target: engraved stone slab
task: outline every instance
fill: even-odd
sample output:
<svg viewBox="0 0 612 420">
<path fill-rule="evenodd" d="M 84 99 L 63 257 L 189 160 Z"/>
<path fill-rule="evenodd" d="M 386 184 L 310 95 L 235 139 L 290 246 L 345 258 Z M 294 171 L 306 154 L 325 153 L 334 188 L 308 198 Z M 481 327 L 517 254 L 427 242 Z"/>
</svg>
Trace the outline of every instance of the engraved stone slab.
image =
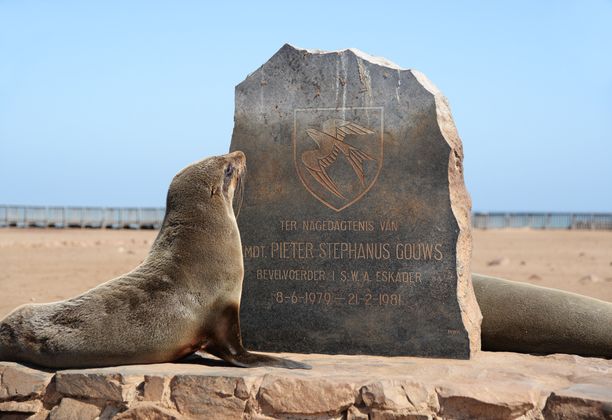
<svg viewBox="0 0 612 420">
<path fill-rule="evenodd" d="M 242 335 L 247 349 L 264 351 L 392 355 L 467 358 L 480 348 L 480 313 L 473 293 L 470 274 L 471 241 L 470 220 L 471 203 L 464 185 L 462 169 L 463 150 L 445 98 L 423 74 L 352 49 L 336 52 L 309 51 L 285 45 L 266 63 L 237 86 L 234 130 L 230 149 L 246 152 L 248 171 L 242 208 L 238 220 L 243 243 L 245 274 L 241 306 Z"/>
</svg>

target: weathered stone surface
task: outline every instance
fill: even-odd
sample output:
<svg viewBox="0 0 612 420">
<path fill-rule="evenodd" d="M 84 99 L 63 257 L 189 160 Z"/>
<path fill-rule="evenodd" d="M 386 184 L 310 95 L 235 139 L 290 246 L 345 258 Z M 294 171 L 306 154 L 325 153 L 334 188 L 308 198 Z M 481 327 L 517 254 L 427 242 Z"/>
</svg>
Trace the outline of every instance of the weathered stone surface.
<svg viewBox="0 0 612 420">
<path fill-rule="evenodd" d="M 149 402 L 145 402 L 143 403 L 137 403 L 128 409 L 128 410 L 117 415 L 114 419 L 119 420 L 148 420 L 152 419 L 159 420 L 175 420 L 184 419 L 184 416 L 173 410 L 163 407 L 161 407 Z"/>
<path fill-rule="evenodd" d="M 435 390 L 430 386 L 409 381 L 385 380 L 366 385 L 360 389 L 360 393 L 361 399 L 366 406 L 375 409 L 410 412 L 414 413 L 419 412 L 426 412 L 429 408 L 435 411 L 439 408 Z"/>
<path fill-rule="evenodd" d="M 169 383 L 168 379 L 160 376 L 145 375 L 144 381 L 143 394 L 143 399 L 146 401 L 161 401 L 163 398 L 167 387 Z"/>
<path fill-rule="evenodd" d="M 355 406 L 352 406 L 347 409 L 346 420 L 369 420 L 369 417 L 367 413 L 361 410 Z"/>
<path fill-rule="evenodd" d="M 249 170 L 239 222 L 244 249 L 245 271 L 241 309 L 243 336 L 246 346 L 255 350 L 355 354 L 408 355 L 467 358 L 479 349 L 480 313 L 474 297 L 470 276 L 471 235 L 469 218 L 471 203 L 463 182 L 463 149 L 444 96 L 420 72 L 401 69 L 393 63 L 353 50 L 328 53 L 298 49 L 286 44 L 267 62 L 236 87 L 235 125 L 230 149 L 245 151 Z"/>
<path fill-rule="evenodd" d="M 605 384 L 574 384 L 564 389 L 552 393 L 547 400 L 546 405 L 543 412 L 546 419 L 556 420 L 567 419 L 608 419 L 612 418 L 612 381 Z"/>
<path fill-rule="evenodd" d="M 42 409 L 33 415 L 28 417 L 27 420 L 48 420 L 49 418 L 49 411 L 45 409 Z M 99 420 L 108 420 L 102 418 Z"/>
<path fill-rule="evenodd" d="M 521 354 L 480 352 L 470 360 L 434 359 L 407 357 L 305 355 L 289 354 L 279 355 L 313 365 L 312 371 L 265 368 L 244 369 L 224 366 L 208 357 L 191 359 L 192 363 L 124 366 L 100 369 L 62 371 L 56 373 L 67 386 L 59 386 L 57 392 L 49 385 L 43 395 L 30 394 L 0 403 L 0 416 L 24 419 L 37 409 L 34 419 L 45 419 L 48 408 L 55 419 L 63 413 L 80 413 L 79 418 L 86 418 L 96 411 L 102 420 L 117 418 L 137 419 L 142 418 L 242 418 L 255 420 L 292 419 L 328 420 L 333 419 L 461 419 L 465 418 L 510 419 L 562 419 L 610 418 L 612 406 L 612 361 L 608 360 L 567 355 L 533 356 Z M 144 400 L 147 380 L 150 386 L 168 384 L 150 393 L 157 399 L 162 388 L 160 401 Z M 109 391 L 99 382 L 110 381 L 123 388 L 123 393 Z M 59 397 L 47 398 L 47 393 L 59 392 Z M 0 370 L 10 364 L 0 362 Z M 141 392 L 128 391 L 134 387 Z"/>
<path fill-rule="evenodd" d="M 62 399 L 62 395 L 57 391 L 56 381 L 52 380 L 46 388 L 43 397 L 42 395 L 42 400 L 43 404 L 47 407 L 52 407 L 58 405 L 61 399 Z"/>
<path fill-rule="evenodd" d="M 112 371 L 107 368 L 98 370 L 94 373 L 90 370 L 77 370 L 61 371 L 56 374 L 56 389 L 60 394 L 79 398 L 92 398 L 119 402 L 132 400 L 136 392 L 136 382 Z"/>
<path fill-rule="evenodd" d="M 530 387 L 528 383 L 523 384 L 511 379 L 489 384 L 479 391 L 477 395 L 472 392 L 463 384 L 456 385 L 452 384 L 438 388 L 437 392 L 442 415 L 451 418 L 465 418 L 476 413 L 479 418 L 497 419 L 516 418 L 523 416 L 530 417 L 543 400 L 540 390 Z M 474 386 L 481 386 L 482 381 L 478 381 Z"/>
<path fill-rule="evenodd" d="M 121 412 L 122 406 L 121 408 L 115 405 L 109 405 L 105 406 L 100 415 L 100 420 L 107 420 L 114 419 L 116 415 L 117 415 Z"/>
<path fill-rule="evenodd" d="M 245 409 L 248 396 L 243 378 L 229 377 L 208 377 L 185 375 L 175 376 L 170 384 L 172 400 L 181 414 L 198 418 L 206 417 L 211 418 L 240 418 Z"/>
<path fill-rule="evenodd" d="M 39 396 L 43 394 L 53 375 L 45 372 L 32 369 L 16 363 L 8 362 L 2 362 L 0 365 L 0 401 L 15 398 L 22 398 Z"/>
<path fill-rule="evenodd" d="M 3 415 L 2 413 L 12 412 L 21 413 L 38 413 L 43 407 L 43 403 L 39 400 L 30 400 L 21 402 L 17 401 L 10 401 L 0 402 L 0 419 Z"/>
<path fill-rule="evenodd" d="M 63 398 L 58 406 L 54 407 L 49 414 L 49 420 L 93 420 L 100 416 L 101 409 L 95 405 L 87 403 L 70 398 Z"/>
<path fill-rule="evenodd" d="M 408 411 L 385 411 L 374 409 L 370 415 L 370 420 L 431 420 L 433 416 L 415 414 Z"/>
<path fill-rule="evenodd" d="M 296 378 L 287 378 L 274 375 L 267 375 L 260 387 L 257 399 L 264 413 L 271 414 L 296 415 L 300 414 L 309 415 L 320 415 L 335 416 L 345 411 L 355 403 L 357 392 L 353 383 L 336 380 L 329 380 L 322 378 L 315 380 Z"/>
</svg>

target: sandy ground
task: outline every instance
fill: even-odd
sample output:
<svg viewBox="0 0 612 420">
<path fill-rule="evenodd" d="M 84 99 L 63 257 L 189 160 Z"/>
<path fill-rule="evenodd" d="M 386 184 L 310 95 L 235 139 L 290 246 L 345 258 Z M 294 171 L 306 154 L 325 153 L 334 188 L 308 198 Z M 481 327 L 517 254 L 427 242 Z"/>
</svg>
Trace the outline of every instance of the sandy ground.
<svg viewBox="0 0 612 420">
<path fill-rule="evenodd" d="M 157 231 L 119 230 L 37 229 L 5 229 L 0 229 L 0 317 L 4 316 L 14 308 L 24 303 L 35 302 L 47 302 L 71 297 L 130 270 L 142 261 L 156 236 Z M 590 296 L 612 302 L 612 231 L 582 231 L 476 230 L 474 234 L 474 245 L 472 271 L 565 290 Z"/>
<path fill-rule="evenodd" d="M 612 231 L 576 231 L 562 230 L 552 231 L 520 229 L 508 230 L 475 230 L 473 235 L 474 239 L 472 272 L 497 276 L 540 286 L 556 288 L 612 302 Z"/>
</svg>

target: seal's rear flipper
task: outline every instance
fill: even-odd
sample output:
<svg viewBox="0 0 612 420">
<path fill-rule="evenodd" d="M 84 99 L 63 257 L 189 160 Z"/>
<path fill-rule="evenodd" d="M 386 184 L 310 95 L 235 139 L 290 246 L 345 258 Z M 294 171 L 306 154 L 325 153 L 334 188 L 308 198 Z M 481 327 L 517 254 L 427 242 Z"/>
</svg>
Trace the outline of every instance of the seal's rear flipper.
<svg viewBox="0 0 612 420">
<path fill-rule="evenodd" d="M 206 351 L 215 356 L 235 366 L 248 368 L 255 367 L 274 367 L 290 369 L 312 369 L 311 366 L 303 363 L 287 359 L 255 353 L 251 353 L 243 349 L 239 354 L 231 354 L 224 349 L 214 348 L 206 348 Z"/>
</svg>

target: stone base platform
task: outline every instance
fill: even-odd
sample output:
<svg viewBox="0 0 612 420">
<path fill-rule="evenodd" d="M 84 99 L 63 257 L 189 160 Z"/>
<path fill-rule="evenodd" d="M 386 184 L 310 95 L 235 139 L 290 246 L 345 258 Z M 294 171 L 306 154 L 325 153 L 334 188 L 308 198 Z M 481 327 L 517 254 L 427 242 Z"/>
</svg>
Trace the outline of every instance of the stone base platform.
<svg viewBox="0 0 612 420">
<path fill-rule="evenodd" d="M 97 369 L 42 371 L 14 363 L 0 362 L 0 419 L 91 419 L 98 418 L 137 419 L 170 419 L 187 418 L 210 419 L 441 419 L 475 418 L 498 419 L 551 419 L 612 418 L 612 361 L 566 355 L 536 356 L 511 353 L 482 352 L 469 361 L 396 357 L 305 355 L 286 354 L 282 356 L 312 364 L 312 371 L 267 368 L 245 369 L 230 367 L 211 357 L 193 357 L 184 363 L 126 366 Z"/>
</svg>

